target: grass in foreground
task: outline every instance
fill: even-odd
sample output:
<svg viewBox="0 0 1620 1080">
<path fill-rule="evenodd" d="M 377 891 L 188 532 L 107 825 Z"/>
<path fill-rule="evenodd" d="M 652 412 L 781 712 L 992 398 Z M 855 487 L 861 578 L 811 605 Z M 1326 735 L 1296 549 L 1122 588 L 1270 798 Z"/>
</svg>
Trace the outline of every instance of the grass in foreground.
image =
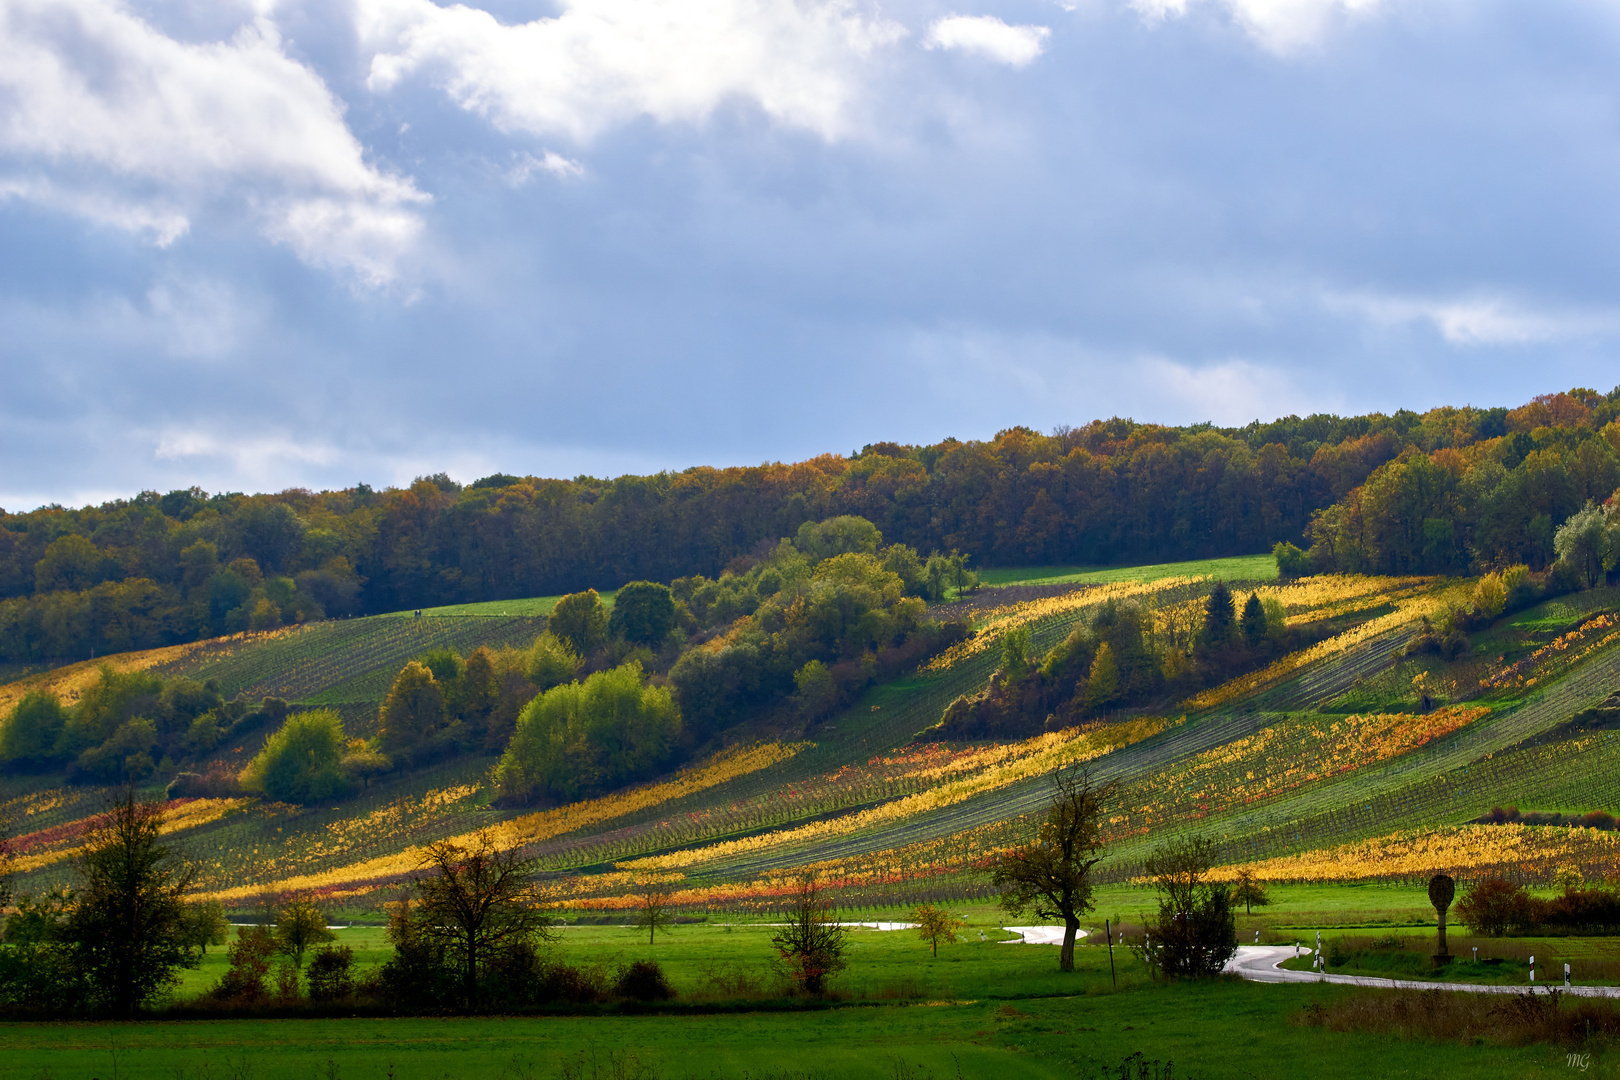
<svg viewBox="0 0 1620 1080">
<path fill-rule="evenodd" d="M 1001 994 L 842 1005 L 798 1011 L 684 1005 L 658 1015 L 213 1021 L 176 1023 L 0 1025 L 0 1077 L 76 1080 L 115 1075 L 133 1080 L 187 1077 L 497 1078 L 556 1077 L 627 1080 L 685 1077 L 816 1080 L 1118 1077 L 1122 1065 L 1146 1064 L 1157 1077 L 1168 1062 L 1180 1078 L 1389 1077 L 1547 1077 L 1568 1075 L 1566 1047 L 1469 1045 L 1303 1025 L 1308 1007 L 1335 1008 L 1355 992 L 1323 985 L 1274 986 L 1226 980 L 1172 984 L 1153 982 L 1123 953 L 1118 991 L 1109 979 L 1106 949 L 1082 948 L 1074 976 L 1056 974 L 1056 947 L 969 943 L 944 948 L 937 962 L 908 933 L 872 933 L 859 938 L 855 979 L 880 977 L 883 967 Z M 725 931 L 707 930 L 681 943 L 684 927 L 651 951 L 677 968 L 676 954 L 690 951 L 693 966 Z M 581 932 L 616 953 L 646 955 L 646 943 L 612 939 L 608 927 Z M 754 953 L 766 930 L 733 931 Z"/>
</svg>

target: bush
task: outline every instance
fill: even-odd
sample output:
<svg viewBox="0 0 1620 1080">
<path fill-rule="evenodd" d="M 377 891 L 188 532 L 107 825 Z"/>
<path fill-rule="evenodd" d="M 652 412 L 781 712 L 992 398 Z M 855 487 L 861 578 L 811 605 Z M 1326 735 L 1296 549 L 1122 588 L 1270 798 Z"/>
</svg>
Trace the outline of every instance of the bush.
<svg viewBox="0 0 1620 1080">
<path fill-rule="evenodd" d="M 237 941 L 229 946 L 229 968 L 210 992 L 210 996 L 217 1000 L 251 1004 L 263 1001 L 268 996 L 265 984 L 276 949 L 276 943 L 267 926 L 240 927 Z"/>
<path fill-rule="evenodd" d="M 350 947 L 328 945 L 315 952 L 308 965 L 307 976 L 309 995 L 313 1001 L 324 1002 L 340 1000 L 350 997 L 354 991 L 353 968 L 353 953 Z"/>
<path fill-rule="evenodd" d="M 1476 933 L 1497 937 L 1509 930 L 1521 930 L 1527 928 L 1531 920 L 1530 898 L 1523 888 L 1499 876 L 1490 876 L 1472 884 L 1455 908 L 1457 917 Z"/>
<path fill-rule="evenodd" d="M 675 992 L 658 963 L 650 960 L 638 960 L 619 970 L 613 989 L 614 995 L 638 1001 L 664 1001 L 675 997 Z"/>
</svg>

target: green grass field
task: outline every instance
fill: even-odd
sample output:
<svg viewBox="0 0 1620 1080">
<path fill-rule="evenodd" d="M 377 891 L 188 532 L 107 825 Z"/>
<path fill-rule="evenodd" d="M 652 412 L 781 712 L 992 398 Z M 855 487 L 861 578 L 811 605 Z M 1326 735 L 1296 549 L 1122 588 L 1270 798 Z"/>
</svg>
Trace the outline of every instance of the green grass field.
<svg viewBox="0 0 1620 1080">
<path fill-rule="evenodd" d="M 1278 576 L 1275 561 L 1270 554 L 1264 554 L 1123 567 L 1077 567 L 1071 566 L 990 568 L 979 572 L 982 583 L 993 586 L 1078 583 L 1083 584 L 1100 584 L 1118 582 L 1149 581 L 1178 576 L 1208 576 L 1230 581 L 1272 581 Z"/>
<path fill-rule="evenodd" d="M 759 924 L 679 926 L 652 945 L 629 928 L 596 926 L 564 928 L 559 951 L 568 962 L 607 968 L 650 956 L 665 966 L 681 996 L 657 1015 L 233 1020 L 123 1024 L 0 1024 L 0 1078 L 23 1078 L 340 1077 L 352 1078 L 569 1077 L 621 1080 L 744 1077 L 788 1080 L 1113 1077 L 1132 1054 L 1184 1078 L 1391 1077 L 1537 1077 L 1567 1074 L 1562 1048 L 1446 1044 L 1324 1031 L 1297 1023 L 1303 1008 L 1349 992 L 1329 985 L 1265 986 L 1228 980 L 1171 984 L 1155 981 L 1125 949 L 1115 949 L 1113 977 L 1105 946 L 1079 947 L 1075 974 L 1056 972 L 1056 947 L 978 941 L 979 930 L 998 938 L 995 909 L 974 908 L 963 942 L 942 946 L 937 960 L 910 931 L 853 931 L 848 972 L 837 981 L 834 1007 L 810 1009 L 724 1001 L 710 990 L 709 975 L 740 967 L 766 973 L 771 928 Z M 380 930 L 356 929 L 336 932 L 362 954 L 379 954 Z M 207 968 L 223 971 L 223 960 L 210 956 Z"/>
<path fill-rule="evenodd" d="M 533 617 L 548 615 L 563 595 L 559 595 L 461 604 L 422 609 L 423 616 L 510 616 Z M 613 607 L 617 589 L 598 592 L 603 605 L 611 611 Z M 407 618 L 415 616 L 414 609 L 386 614 L 383 618 Z"/>
</svg>

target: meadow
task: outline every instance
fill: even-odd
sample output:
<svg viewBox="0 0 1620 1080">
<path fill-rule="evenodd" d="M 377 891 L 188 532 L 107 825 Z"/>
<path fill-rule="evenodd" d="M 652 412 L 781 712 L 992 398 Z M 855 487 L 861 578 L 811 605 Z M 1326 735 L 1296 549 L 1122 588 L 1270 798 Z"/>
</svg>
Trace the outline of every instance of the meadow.
<svg viewBox="0 0 1620 1080">
<path fill-rule="evenodd" d="M 698 1078 L 746 1077 L 815 1080 L 981 1077 L 1115 1077 L 1142 1064 L 1181 1077 L 1551 1076 L 1567 1074 L 1564 1048 L 1407 1041 L 1394 1050 L 1382 1036 L 1322 1031 L 1300 1025 L 1306 1007 L 1346 997 L 1344 988 L 1314 985 L 1267 986 L 1224 980 L 1202 983 L 1156 982 L 1129 952 L 1118 947 L 1112 977 L 1106 946 L 1082 946 L 1073 975 L 1057 974 L 1054 946 L 1006 944 L 994 909 L 969 907 L 962 942 L 943 946 L 936 960 L 911 932 L 858 930 L 851 934 L 851 967 L 827 1003 L 774 998 L 768 990 L 746 999 L 716 988 L 744 972 L 766 981 L 770 927 L 757 924 L 679 926 L 650 946 L 639 932 L 615 925 L 563 928 L 558 949 L 573 962 L 610 968 L 649 955 L 662 964 L 682 994 L 667 1006 L 526 1017 L 325 1017 L 106 1024 L 0 1024 L 0 1078 L 314 1077 L 385 1078 L 493 1077 Z M 336 931 L 363 955 L 377 952 L 378 930 Z"/>
</svg>

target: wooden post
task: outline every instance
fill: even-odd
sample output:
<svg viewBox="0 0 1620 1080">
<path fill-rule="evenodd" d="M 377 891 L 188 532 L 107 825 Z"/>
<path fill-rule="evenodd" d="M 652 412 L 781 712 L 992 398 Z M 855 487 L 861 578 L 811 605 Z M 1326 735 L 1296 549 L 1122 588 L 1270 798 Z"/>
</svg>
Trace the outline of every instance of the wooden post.
<svg viewBox="0 0 1620 1080">
<path fill-rule="evenodd" d="M 1111 926 L 1109 920 L 1105 920 L 1105 933 L 1107 940 L 1109 955 L 1111 976 L 1114 988 L 1117 988 L 1117 974 L 1115 970 L 1111 933 Z"/>
</svg>

